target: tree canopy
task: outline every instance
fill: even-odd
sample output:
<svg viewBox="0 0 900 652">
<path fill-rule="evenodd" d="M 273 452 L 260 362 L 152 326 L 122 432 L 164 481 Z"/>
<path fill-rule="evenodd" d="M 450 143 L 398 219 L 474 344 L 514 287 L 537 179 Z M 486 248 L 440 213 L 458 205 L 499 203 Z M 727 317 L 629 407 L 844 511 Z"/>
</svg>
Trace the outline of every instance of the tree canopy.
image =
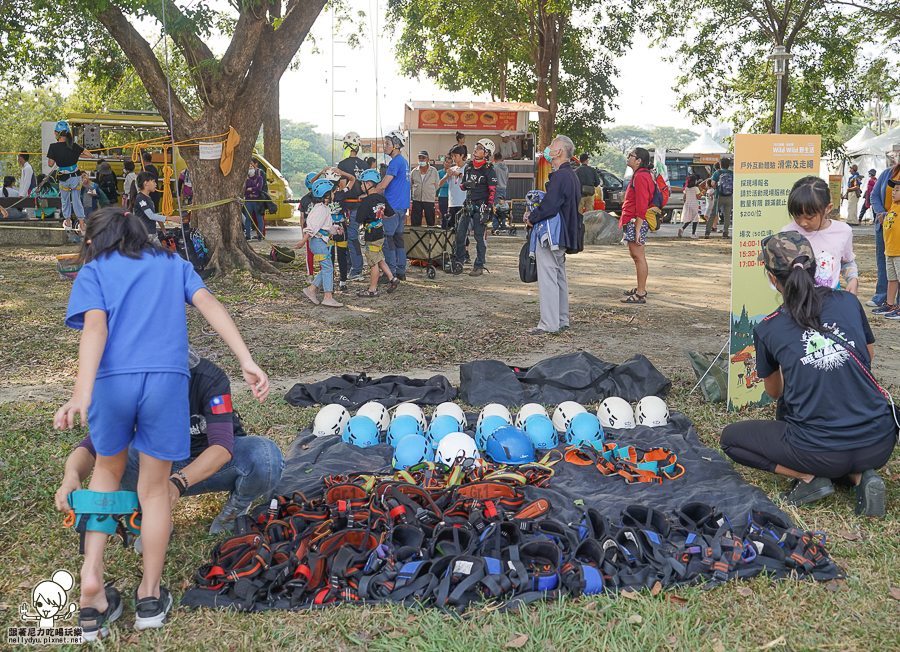
<svg viewBox="0 0 900 652">
<path fill-rule="evenodd" d="M 540 115 L 539 147 L 545 147 L 556 132 L 570 135 L 578 149 L 590 151 L 598 148 L 602 140 L 602 129 L 617 92 L 613 81 L 617 73 L 613 59 L 629 46 L 640 15 L 625 4 L 596 0 L 512 0 L 502 3 L 486 3 L 475 0 L 388 0 L 389 19 L 402 24 L 396 51 L 402 73 L 415 78 L 424 75 L 448 90 L 455 91 L 467 88 L 476 93 L 488 93 L 497 100 L 533 102 L 549 110 Z"/>
<path fill-rule="evenodd" d="M 700 124 L 714 117 L 753 132 L 766 132 L 774 127 L 776 82 L 772 62 L 767 58 L 775 45 L 782 45 L 795 57 L 789 63 L 784 82 L 782 132 L 787 133 L 814 133 L 823 135 L 823 150 L 833 150 L 841 146 L 836 136 L 841 124 L 849 123 L 862 108 L 866 99 L 856 73 L 863 59 L 861 44 L 872 34 L 858 22 L 857 15 L 824 0 L 659 0 L 655 10 L 671 20 L 657 22 L 664 37 L 677 44 L 675 59 L 681 64 L 682 73 L 677 82 L 681 97 L 678 106 Z"/>
</svg>

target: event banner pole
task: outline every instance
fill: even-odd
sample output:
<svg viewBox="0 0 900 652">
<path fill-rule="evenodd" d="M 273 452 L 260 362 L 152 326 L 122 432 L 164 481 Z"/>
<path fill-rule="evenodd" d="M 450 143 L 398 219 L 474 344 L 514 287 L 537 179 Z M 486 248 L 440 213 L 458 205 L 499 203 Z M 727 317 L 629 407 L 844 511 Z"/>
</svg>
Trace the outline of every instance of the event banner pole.
<svg viewBox="0 0 900 652">
<path fill-rule="evenodd" d="M 736 134 L 735 142 L 733 209 L 732 290 L 728 406 L 731 411 L 748 405 L 759 406 L 772 401 L 765 393 L 762 379 L 757 378 L 753 333 L 756 325 L 780 305 L 780 295 L 770 287 L 761 262 L 757 260 L 763 238 L 781 230 L 791 219 L 787 211 L 787 198 L 793 184 L 801 177 L 819 175 L 821 138 L 817 135 Z"/>
</svg>

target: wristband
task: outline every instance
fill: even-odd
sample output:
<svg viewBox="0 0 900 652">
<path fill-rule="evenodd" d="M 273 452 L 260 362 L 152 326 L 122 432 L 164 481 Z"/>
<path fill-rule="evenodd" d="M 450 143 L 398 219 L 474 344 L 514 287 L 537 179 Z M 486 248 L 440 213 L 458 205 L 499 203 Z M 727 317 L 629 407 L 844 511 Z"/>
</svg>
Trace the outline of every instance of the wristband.
<svg viewBox="0 0 900 652">
<path fill-rule="evenodd" d="M 180 479 L 174 476 L 170 476 L 170 482 L 175 485 L 179 493 L 179 496 L 182 497 L 186 491 L 186 488 Z"/>
<path fill-rule="evenodd" d="M 183 483 L 185 492 L 189 488 L 190 484 L 188 480 L 181 470 L 177 470 L 172 473 L 173 476 L 178 476 Z"/>
</svg>

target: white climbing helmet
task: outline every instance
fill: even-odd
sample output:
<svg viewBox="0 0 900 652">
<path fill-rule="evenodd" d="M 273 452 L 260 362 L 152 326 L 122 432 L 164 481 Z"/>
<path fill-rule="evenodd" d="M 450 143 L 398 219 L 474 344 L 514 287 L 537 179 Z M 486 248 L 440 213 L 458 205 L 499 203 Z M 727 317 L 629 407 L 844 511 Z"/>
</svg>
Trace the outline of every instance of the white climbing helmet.
<svg viewBox="0 0 900 652">
<path fill-rule="evenodd" d="M 669 421 L 669 411 L 665 402 L 661 398 L 651 395 L 643 398 L 638 402 L 635 411 L 636 420 L 638 424 L 653 427 L 657 427 L 667 425 Z"/>
<path fill-rule="evenodd" d="M 460 461 L 480 459 L 480 455 L 477 449 L 475 441 L 472 437 L 463 432 L 449 434 L 443 437 L 438 444 L 435 454 L 435 462 L 439 462 L 449 466 Z"/>
<path fill-rule="evenodd" d="M 352 131 L 346 134 L 343 139 L 343 144 L 351 146 L 352 149 L 358 149 L 361 143 L 361 139 L 359 133 Z"/>
<path fill-rule="evenodd" d="M 350 418 L 350 413 L 342 406 L 338 404 L 329 404 L 320 409 L 315 418 L 313 426 L 313 435 L 317 437 L 336 435 L 341 436 Z"/>
<path fill-rule="evenodd" d="M 621 398 L 617 397 L 608 397 L 599 406 L 596 414 L 604 428 L 630 429 L 635 427 L 635 414 L 628 402 Z"/>
<path fill-rule="evenodd" d="M 356 416 L 366 416 L 373 420 L 378 427 L 380 432 L 384 434 L 387 430 L 391 420 L 387 408 L 377 401 L 370 401 L 361 406 L 357 411 Z"/>
<path fill-rule="evenodd" d="M 553 414 L 552 419 L 555 428 L 560 432 L 566 432 L 572 419 L 576 414 L 583 413 L 587 411 L 582 405 L 574 401 L 566 401 L 558 405 Z"/>
<path fill-rule="evenodd" d="M 464 431 L 467 425 L 466 415 L 460 406 L 452 402 L 445 402 L 438 405 L 435 409 L 432 415 L 432 420 L 440 416 L 452 416 L 459 424 L 459 428 L 460 432 Z"/>
<path fill-rule="evenodd" d="M 525 421 L 531 416 L 536 415 L 540 415 L 550 418 L 546 410 L 541 404 L 535 403 L 529 403 L 522 406 L 516 415 L 515 426 L 519 428 L 524 428 Z"/>
<path fill-rule="evenodd" d="M 424 433 L 427 428 L 427 426 L 423 411 L 419 406 L 413 403 L 402 403 L 395 407 L 392 418 L 395 419 L 399 416 L 404 415 L 408 415 L 414 417 L 419 423 Z"/>
<path fill-rule="evenodd" d="M 480 145 L 485 151 L 485 159 L 490 160 L 496 150 L 495 142 L 488 138 L 484 138 L 477 141 L 476 145 Z"/>
<path fill-rule="evenodd" d="M 498 416 L 504 419 L 508 425 L 512 423 L 512 417 L 507 407 L 497 403 L 490 403 L 483 408 L 480 413 L 476 424 L 476 428 L 481 423 L 483 419 L 489 416 Z"/>
</svg>

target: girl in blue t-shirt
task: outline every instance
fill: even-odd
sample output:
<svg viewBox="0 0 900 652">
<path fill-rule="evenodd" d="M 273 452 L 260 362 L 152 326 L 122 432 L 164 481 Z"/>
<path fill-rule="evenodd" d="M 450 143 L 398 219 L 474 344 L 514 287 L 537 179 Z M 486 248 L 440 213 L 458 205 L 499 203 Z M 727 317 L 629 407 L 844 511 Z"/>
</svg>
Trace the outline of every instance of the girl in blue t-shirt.
<svg viewBox="0 0 900 652">
<path fill-rule="evenodd" d="M 231 318 L 186 261 L 150 241 L 138 216 L 116 208 L 104 208 L 94 213 L 88 222 L 80 256 L 84 263 L 72 287 L 66 320 L 68 326 L 83 330 L 79 347 L 78 372 L 72 397 L 54 416 L 54 428 L 72 428 L 78 414 L 83 426 L 89 419 L 97 460 L 88 490 L 105 493 L 118 491 L 131 445 L 139 452 L 140 466 L 137 491 L 142 512 L 143 578 L 135 593 L 136 629 L 161 628 L 172 605 L 172 596 L 160 583 L 171 526 L 170 480 L 182 494 L 192 479 L 179 471 L 171 475 L 171 462 L 190 456 L 190 412 L 188 404 L 188 343 L 185 302 L 195 306 L 236 355 L 254 397 L 262 402 L 270 391 L 266 374 L 256 365 Z M 107 534 L 88 530 L 84 539 L 85 556 L 81 574 L 80 624 L 88 641 L 108 633 L 107 625 L 121 616 L 122 602 L 118 590 L 104 586 L 103 555 Z"/>
</svg>

